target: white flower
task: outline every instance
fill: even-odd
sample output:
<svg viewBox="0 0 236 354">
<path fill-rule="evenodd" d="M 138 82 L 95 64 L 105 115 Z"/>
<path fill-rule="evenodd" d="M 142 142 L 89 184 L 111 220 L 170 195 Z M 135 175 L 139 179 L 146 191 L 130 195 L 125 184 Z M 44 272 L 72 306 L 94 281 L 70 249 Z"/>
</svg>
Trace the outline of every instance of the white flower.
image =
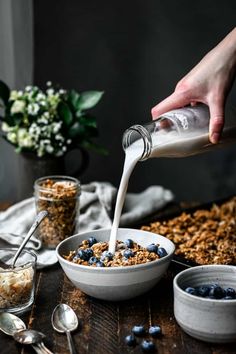
<svg viewBox="0 0 236 354">
<path fill-rule="evenodd" d="M 47 119 L 51 116 L 50 115 L 49 112 L 44 112 L 43 117 Z"/>
<path fill-rule="evenodd" d="M 12 90 L 10 93 L 10 97 L 9 100 L 11 101 L 12 100 L 16 100 L 18 97 L 18 92 L 16 90 Z"/>
<path fill-rule="evenodd" d="M 50 153 L 49 154 L 53 153 L 54 149 L 51 145 L 46 145 L 46 149 L 45 147 L 46 152 Z"/>
<path fill-rule="evenodd" d="M 19 90 L 18 93 L 18 97 L 22 97 L 23 95 L 23 91 Z"/>
<path fill-rule="evenodd" d="M 28 132 L 25 128 L 20 128 L 18 131 L 17 138 L 18 136 L 18 145 L 21 147 L 25 147 L 29 148 L 33 147 L 33 143 L 32 138 Z"/>
<path fill-rule="evenodd" d="M 25 106 L 25 102 L 21 100 L 16 100 L 11 107 L 11 113 L 13 114 L 18 113 L 22 113 L 24 110 Z"/>
<path fill-rule="evenodd" d="M 61 127 L 62 123 L 63 122 L 58 122 L 56 123 L 52 123 L 52 130 L 53 134 L 57 134 L 59 131 Z M 58 140 L 57 137 L 56 139 Z"/>
<path fill-rule="evenodd" d="M 63 152 L 66 152 L 67 151 L 67 147 L 65 146 L 63 146 L 62 149 Z"/>
<path fill-rule="evenodd" d="M 51 81 L 47 81 L 46 85 L 49 86 L 53 85 L 52 84 L 52 82 Z"/>
<path fill-rule="evenodd" d="M 36 103 L 32 103 L 30 104 L 29 104 L 27 108 L 28 112 L 28 114 L 33 115 L 37 115 L 38 112 L 40 108 L 38 104 Z"/>
<path fill-rule="evenodd" d="M 72 140 L 71 139 L 67 139 L 66 143 L 67 141 L 67 144 L 71 144 L 72 142 Z"/>
<path fill-rule="evenodd" d="M 11 131 L 11 127 L 5 122 L 3 122 L 1 128 L 3 132 L 7 132 Z"/>
<path fill-rule="evenodd" d="M 52 96 L 54 93 L 54 89 L 51 88 L 46 90 L 48 96 Z"/>
<path fill-rule="evenodd" d="M 11 143 L 16 144 L 17 142 L 17 134 L 14 132 L 10 132 L 7 134 L 7 138 Z"/>
<path fill-rule="evenodd" d="M 45 100 L 46 98 L 45 94 L 44 94 L 41 92 L 39 92 L 36 97 L 36 100 L 39 101 Z"/>
<path fill-rule="evenodd" d="M 32 86 L 29 85 L 25 87 L 25 91 L 28 92 L 30 92 L 32 90 Z"/>
<path fill-rule="evenodd" d="M 66 93 L 67 92 L 63 89 L 60 89 L 59 91 L 59 95 L 60 93 L 62 95 Z"/>
<path fill-rule="evenodd" d="M 64 137 L 62 135 L 58 134 L 55 136 L 55 140 L 62 141 L 64 141 Z"/>
</svg>

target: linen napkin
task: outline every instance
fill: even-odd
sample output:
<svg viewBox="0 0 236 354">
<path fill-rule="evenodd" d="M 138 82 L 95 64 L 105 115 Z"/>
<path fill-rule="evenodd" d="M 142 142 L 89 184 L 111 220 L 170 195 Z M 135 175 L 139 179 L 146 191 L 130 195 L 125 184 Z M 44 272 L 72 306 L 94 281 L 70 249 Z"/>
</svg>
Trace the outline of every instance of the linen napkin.
<svg viewBox="0 0 236 354">
<path fill-rule="evenodd" d="M 82 190 L 80 198 L 79 232 L 83 232 L 103 228 L 108 228 L 112 226 L 113 209 L 116 198 L 117 190 L 114 186 L 107 182 L 93 182 L 86 185 L 82 185 Z M 120 222 L 120 226 L 127 227 L 141 221 L 144 218 L 161 209 L 174 198 L 172 192 L 160 186 L 151 186 L 140 193 L 133 193 L 127 194 Z M 15 246 L 20 244 L 32 224 L 36 214 L 34 198 L 28 198 L 10 207 L 5 211 L 0 213 L 0 247 Z M 38 258 L 37 266 L 40 268 L 49 266 L 57 262 L 55 251 L 42 248 L 40 240 L 33 236 L 32 236 L 26 248 L 34 250 Z"/>
</svg>

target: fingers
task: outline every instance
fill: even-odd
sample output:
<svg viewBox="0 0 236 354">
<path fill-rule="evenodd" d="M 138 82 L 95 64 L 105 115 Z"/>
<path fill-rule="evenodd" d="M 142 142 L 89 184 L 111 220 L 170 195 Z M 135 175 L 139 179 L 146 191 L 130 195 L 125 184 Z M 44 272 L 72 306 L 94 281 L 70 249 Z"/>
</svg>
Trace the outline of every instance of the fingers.
<svg viewBox="0 0 236 354">
<path fill-rule="evenodd" d="M 184 106 L 188 104 L 189 103 L 189 99 L 187 97 L 180 93 L 175 92 L 169 96 L 157 105 L 156 106 L 152 108 L 151 115 L 152 113 L 152 118 L 154 119 L 158 117 L 164 113 L 173 109 L 179 108 Z"/>
<path fill-rule="evenodd" d="M 220 139 L 221 134 L 223 129 L 224 123 L 224 105 L 219 103 L 211 103 L 209 104 L 210 114 L 210 118 L 209 135 L 210 141 L 214 144 L 218 143 Z"/>
</svg>

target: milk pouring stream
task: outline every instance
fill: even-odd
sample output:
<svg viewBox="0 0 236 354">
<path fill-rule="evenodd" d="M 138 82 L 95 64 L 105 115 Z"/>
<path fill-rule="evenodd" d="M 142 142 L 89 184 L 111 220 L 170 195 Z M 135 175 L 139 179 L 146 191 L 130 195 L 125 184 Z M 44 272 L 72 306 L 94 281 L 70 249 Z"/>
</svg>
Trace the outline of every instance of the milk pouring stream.
<svg viewBox="0 0 236 354">
<path fill-rule="evenodd" d="M 114 253 L 116 243 L 117 231 L 124 202 L 130 176 L 134 168 L 138 161 L 154 157 L 186 157 L 217 148 L 232 142 L 236 142 L 236 115 L 231 114 L 226 112 L 226 120 L 221 140 L 218 144 L 211 144 L 209 140 L 209 110 L 207 106 L 201 104 L 194 107 L 186 107 L 181 109 L 173 110 L 164 114 L 164 115 L 149 123 L 144 125 L 135 125 L 126 130 L 123 136 L 123 147 L 125 151 L 125 159 L 123 172 L 117 196 L 114 218 L 111 231 L 109 245 L 109 251 Z"/>
</svg>

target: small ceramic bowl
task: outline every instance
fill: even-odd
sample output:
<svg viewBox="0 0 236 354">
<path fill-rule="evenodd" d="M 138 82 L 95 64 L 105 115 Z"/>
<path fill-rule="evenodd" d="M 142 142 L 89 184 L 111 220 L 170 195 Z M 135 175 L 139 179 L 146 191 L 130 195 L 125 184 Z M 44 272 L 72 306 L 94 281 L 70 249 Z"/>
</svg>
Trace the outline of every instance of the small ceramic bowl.
<svg viewBox="0 0 236 354">
<path fill-rule="evenodd" d="M 132 266 L 110 267 L 93 267 L 75 264 L 63 258 L 63 255 L 68 255 L 71 250 L 76 250 L 82 241 L 93 236 L 99 241 L 109 241 L 110 229 L 101 229 L 72 236 L 61 242 L 56 249 L 56 253 L 60 264 L 68 277 L 74 285 L 85 293 L 93 297 L 105 300 L 113 301 L 117 301 L 129 299 L 135 297 L 144 293 L 150 289 L 158 282 L 165 272 L 168 267 L 174 252 L 175 248 L 174 244 L 165 237 L 152 233 L 140 230 L 132 229 L 119 229 L 117 239 L 123 241 L 129 238 L 141 245 L 145 247 L 152 243 L 156 243 L 165 248 L 168 254 L 164 257 L 148 263 Z"/>
<path fill-rule="evenodd" d="M 184 291 L 187 287 L 196 287 L 208 284 L 219 284 L 221 287 L 226 288 L 230 287 L 236 289 L 236 266 L 218 265 L 207 265 L 205 266 L 199 266 L 188 269 L 181 272 L 174 278 L 174 314 L 178 323 L 185 332 L 193 337 L 207 342 L 218 343 L 223 343 L 236 341 L 236 299 L 228 300 L 206 298 L 192 295 Z"/>
</svg>

